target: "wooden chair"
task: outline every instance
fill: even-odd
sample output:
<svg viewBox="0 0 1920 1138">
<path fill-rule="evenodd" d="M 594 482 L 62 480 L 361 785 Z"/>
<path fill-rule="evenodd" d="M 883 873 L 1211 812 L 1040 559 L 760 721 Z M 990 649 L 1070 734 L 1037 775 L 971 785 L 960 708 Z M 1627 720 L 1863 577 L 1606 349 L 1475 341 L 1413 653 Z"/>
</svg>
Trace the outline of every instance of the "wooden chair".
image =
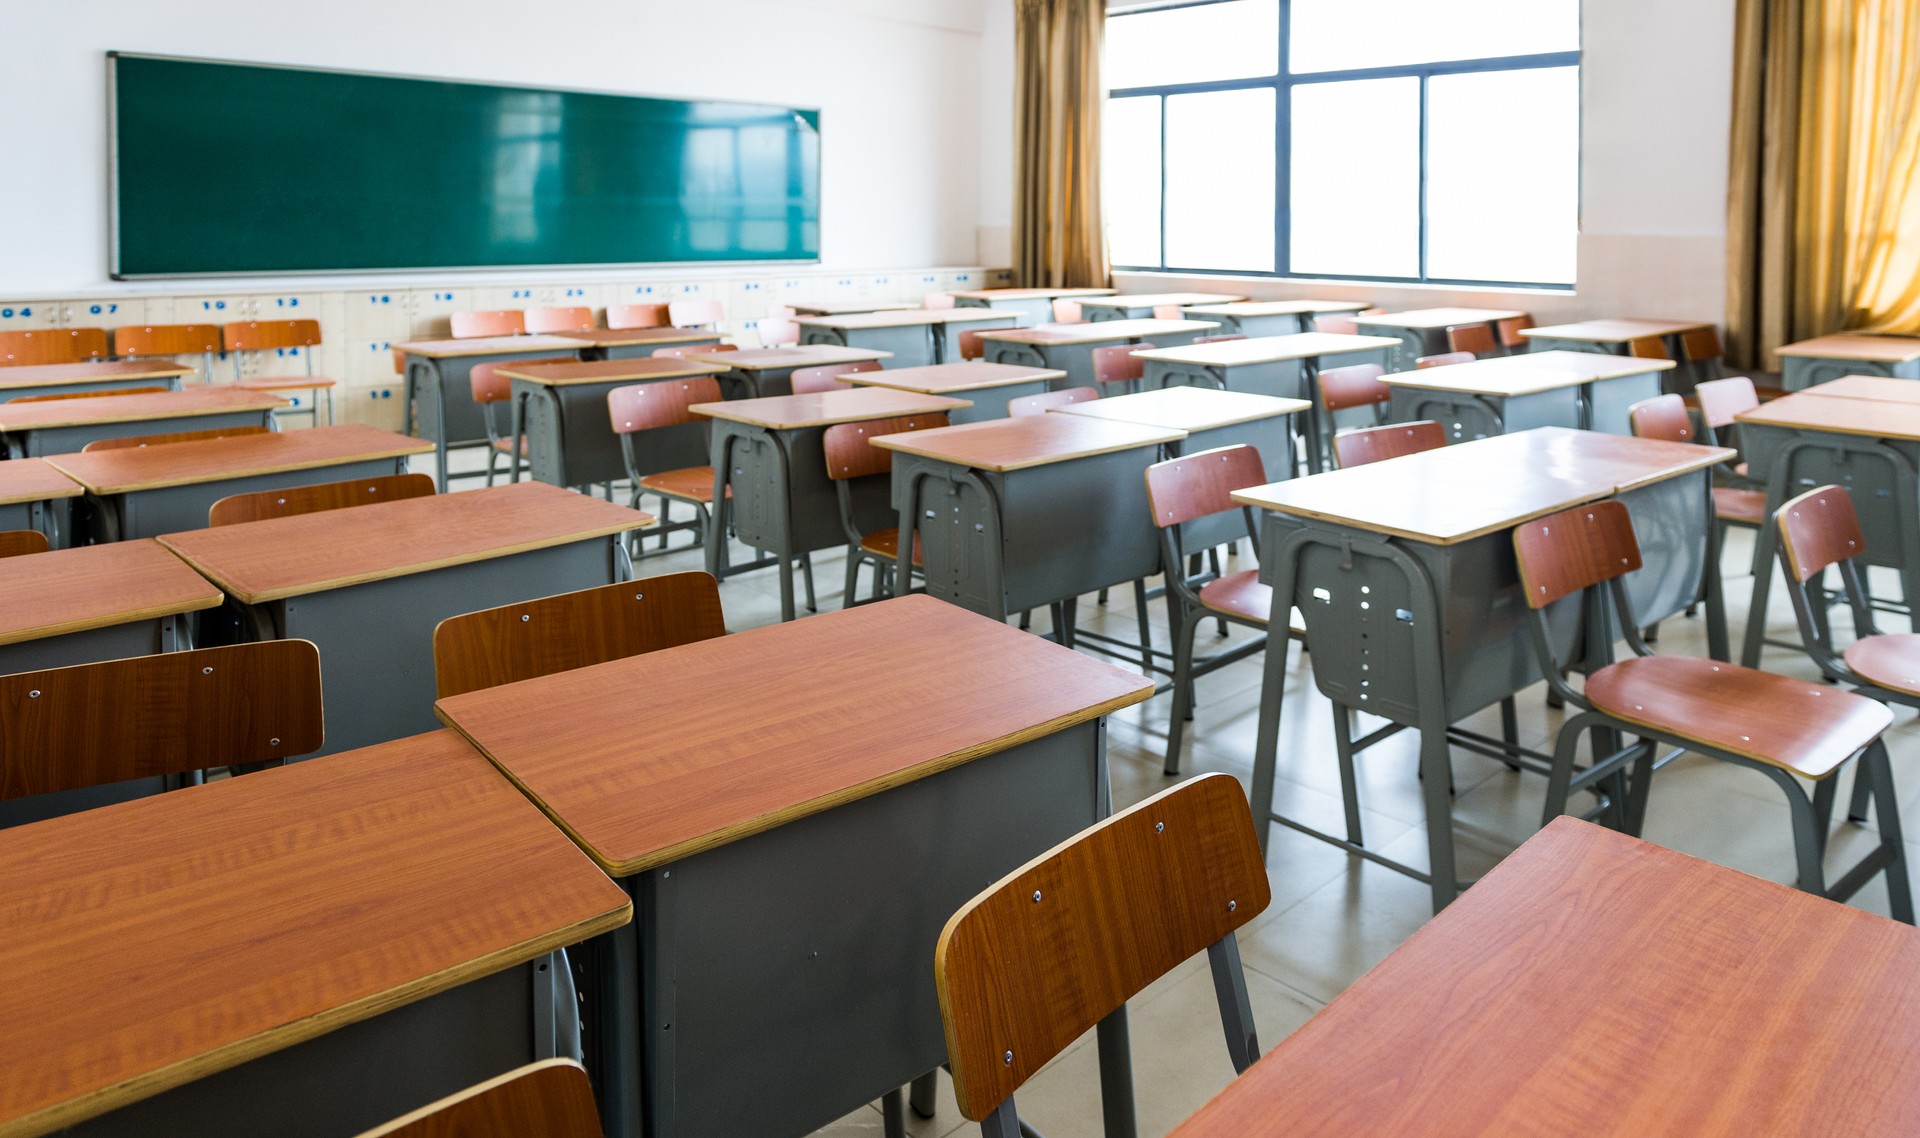
<svg viewBox="0 0 1920 1138">
<path fill-rule="evenodd" d="M 1476 358 L 1471 352 L 1460 351 L 1443 353 L 1415 358 L 1416 370 L 1429 368 L 1455 365 L 1474 362 Z"/>
<path fill-rule="evenodd" d="M 1324 315 L 1315 317 L 1312 322 L 1315 331 L 1330 334 L 1354 335 L 1359 333 L 1358 325 L 1353 317 L 1344 315 Z"/>
<path fill-rule="evenodd" d="M 16 799 L 197 772 L 212 767 L 277 762 L 317 750 L 324 742 L 318 649 L 310 640 L 278 640 L 183 651 L 0 676 L 0 706 L 9 710 L 0 720 L 0 799 Z"/>
<path fill-rule="evenodd" d="M 518 335 L 526 333 L 525 316 L 521 310 L 457 311 L 450 316 L 450 330 L 452 338 L 461 339 Z"/>
<path fill-rule="evenodd" d="M 860 566 L 873 566 L 873 590 L 868 600 L 879 600 L 894 595 L 894 578 L 899 550 L 899 536 L 897 526 L 862 533 L 854 514 L 853 483 L 860 479 L 891 479 L 893 451 L 870 445 L 873 437 L 948 426 L 948 415 L 938 413 L 838 424 L 828 427 L 822 437 L 828 478 L 835 484 L 843 529 L 849 543 L 843 594 L 843 607 L 855 605 Z M 921 564 L 920 539 L 916 532 L 912 563 L 917 567 Z"/>
<path fill-rule="evenodd" d="M 657 576 L 541 598 L 447 618 L 434 629 L 434 651 L 437 697 L 442 698 L 726 635 L 716 578 L 703 572 L 691 571 Z"/>
<path fill-rule="evenodd" d="M 468 373 L 472 401 L 480 406 L 488 440 L 487 462 L 485 472 L 486 486 L 494 486 L 501 459 L 506 461 L 506 473 L 512 475 L 516 470 L 531 468 L 528 441 L 524 435 L 507 438 L 512 426 L 502 427 L 496 405 L 510 402 L 512 398 L 512 381 L 499 372 L 506 367 L 540 366 L 578 362 L 570 356 L 506 363 L 497 362 L 475 364 Z"/>
<path fill-rule="evenodd" d="M 324 393 L 329 424 L 336 421 L 333 397 L 336 380 L 313 374 L 313 349 L 322 342 L 318 320 L 241 321 L 227 324 L 222 329 L 224 347 L 234 364 L 234 387 L 258 391 L 308 391 L 310 398 L 309 407 L 274 413 L 277 419 L 284 414 L 306 414 L 317 424 L 319 419 L 318 404 L 311 396 Z M 241 376 L 241 354 L 246 353 L 274 351 L 277 358 L 290 353 L 301 357 L 305 365 L 305 375 L 245 377 Z M 404 365 L 395 369 L 404 372 Z"/>
<path fill-rule="evenodd" d="M 1098 1026 L 1103 1108 L 1107 1119 L 1133 1118 L 1131 1075 L 1127 1054 L 1125 1002 L 1203 948 L 1209 957 L 1230 1059 L 1239 1073 L 1250 1067 L 1260 1052 L 1235 934 L 1267 908 L 1272 896 L 1245 795 L 1231 775 L 1212 774 L 1190 779 L 1088 829 L 1007 876 L 965 905 L 948 922 L 935 947 L 935 975 L 955 1093 L 963 1116 L 980 1123 L 984 1138 L 1018 1138 L 1022 1131 L 1013 1096 L 1027 1080 L 1092 1027 Z"/>
<path fill-rule="evenodd" d="M 668 305 L 657 303 L 610 305 L 606 308 L 606 325 L 609 329 L 628 330 L 668 326 Z"/>
<path fill-rule="evenodd" d="M 1011 399 L 1008 404 L 1008 418 L 1017 418 L 1043 414 L 1055 407 L 1094 400 L 1099 397 L 1098 391 L 1089 385 L 1056 391 L 1049 391 Z"/>
<path fill-rule="evenodd" d="M 957 337 L 960 354 L 963 361 L 984 359 L 985 345 L 982 330 L 960 330 Z"/>
<path fill-rule="evenodd" d="M 1521 333 L 1536 326 L 1534 318 L 1526 313 L 1519 316 L 1497 320 L 1494 325 L 1498 343 L 1507 354 L 1521 354 L 1530 350 L 1530 340 Z"/>
<path fill-rule="evenodd" d="M 798 344 L 800 337 L 800 327 L 792 317 L 779 317 L 769 316 L 756 321 L 756 329 L 761 347 L 772 347 Z"/>
<path fill-rule="evenodd" d="M 523 314 L 524 329 L 529 334 L 562 334 L 567 332 L 593 330 L 595 325 L 592 307 L 578 306 L 574 307 L 553 307 L 526 309 Z"/>
<path fill-rule="evenodd" d="M 724 309 L 720 302 L 709 300 L 676 300 L 668 304 L 668 316 L 671 326 L 681 328 L 709 328 L 717 330 L 725 318 Z"/>
<path fill-rule="evenodd" d="M 1758 391 L 1751 378 L 1740 376 L 1702 382 L 1697 385 L 1693 394 L 1700 412 L 1703 428 L 1702 441 L 1710 445 L 1738 447 L 1738 416 L 1759 406 L 1761 402 Z M 1741 460 L 1732 467 L 1734 477 L 1743 481 L 1749 478 L 1748 464 Z"/>
<path fill-rule="evenodd" d="M 1391 388 L 1380 380 L 1385 370 L 1379 365 L 1361 364 L 1323 370 L 1317 377 L 1322 409 L 1330 415 L 1354 408 L 1373 407 L 1378 420 L 1384 416 L 1385 407 L 1391 401 Z"/>
<path fill-rule="evenodd" d="M 593 1091 L 583 1067 L 570 1058 L 552 1058 L 524 1066 L 447 1097 L 365 1133 L 359 1138 L 604 1138 Z"/>
<path fill-rule="evenodd" d="M 1366 428 L 1349 429 L 1336 434 L 1332 442 L 1334 460 L 1339 468 L 1344 469 L 1441 448 L 1447 444 L 1446 430 L 1440 423 L 1428 419 Z"/>
<path fill-rule="evenodd" d="M 1095 348 L 1090 352 L 1097 389 L 1106 390 L 1115 384 L 1130 392 L 1138 390 L 1144 373 L 1144 361 L 1133 353 L 1153 348 L 1153 344 L 1143 341 L 1137 344 Z"/>
<path fill-rule="evenodd" d="M 1268 482 L 1257 448 L 1236 444 L 1150 465 L 1145 473 L 1151 520 L 1160 533 L 1163 571 L 1169 608 L 1169 627 L 1174 643 L 1173 705 L 1169 726 L 1165 773 L 1178 775 L 1185 725 L 1192 717 L 1194 679 L 1264 650 L 1272 603 L 1272 589 L 1260 581 L 1257 568 L 1222 575 L 1191 573 L 1191 523 L 1237 512 L 1244 517 L 1247 535 L 1258 549 L 1258 530 L 1253 511 L 1232 501 L 1231 492 Z M 1198 628 L 1208 616 L 1260 631 L 1255 640 L 1198 661 L 1194 660 L 1194 641 Z"/>
<path fill-rule="evenodd" d="M 8 401 L 14 403 L 30 403 L 144 394 L 168 393 L 171 389 L 164 386 L 95 390 L 23 396 Z"/>
<path fill-rule="evenodd" d="M 1635 436 L 1674 442 L 1697 443 L 1704 441 L 1696 436 L 1692 420 L 1682 397 L 1676 394 L 1663 394 L 1635 404 L 1629 408 L 1630 427 Z M 1757 530 L 1764 523 L 1766 512 L 1766 493 L 1750 488 L 1716 485 L 1712 490 L 1716 524 L 1720 530 L 1718 545 L 1723 547 L 1726 528 L 1736 525 Z"/>
<path fill-rule="evenodd" d="M 957 300 L 951 293 L 943 292 L 930 292 L 923 295 L 923 308 L 929 310 L 940 310 L 957 308 Z"/>
<path fill-rule="evenodd" d="M 673 345 L 655 349 L 650 355 L 660 358 L 689 358 L 699 355 L 738 351 L 738 345 L 722 343 L 720 344 L 694 345 Z"/>
<path fill-rule="evenodd" d="M 47 537 L 37 530 L 15 530 L 13 531 L 0 531 L 0 559 L 46 552 L 50 547 Z"/>
<path fill-rule="evenodd" d="M 1177 305 L 1159 305 L 1152 308 L 1152 318 L 1159 320 L 1181 320 L 1185 318 L 1183 310 Z"/>
<path fill-rule="evenodd" d="M 1723 353 L 1721 341 L 1716 328 L 1706 327 L 1683 333 L 1681 339 L 1682 353 L 1688 363 L 1698 366 L 1700 371 L 1707 375 L 1710 381 L 1721 379 L 1721 368 Z"/>
<path fill-rule="evenodd" d="M 1050 306 L 1054 323 L 1073 324 L 1085 322 L 1082 306 L 1078 301 L 1064 298 L 1054 298 Z"/>
<path fill-rule="evenodd" d="M 215 502 L 209 509 L 208 527 L 214 527 L 434 495 L 437 491 L 432 476 L 422 473 L 405 473 L 298 487 L 230 495 Z"/>
<path fill-rule="evenodd" d="M 213 356 L 223 350 L 222 334 L 220 326 L 209 324 L 182 324 L 178 325 L 126 325 L 113 330 L 113 353 L 115 357 L 126 359 L 199 355 L 202 360 L 202 381 L 211 383 Z"/>
<path fill-rule="evenodd" d="M 1448 326 L 1445 331 L 1449 352 L 1468 353 L 1477 358 L 1498 353 L 1499 349 L 1492 327 L 1484 322 Z"/>
<path fill-rule="evenodd" d="M 848 389 L 849 385 L 840 381 L 838 377 L 843 375 L 883 370 L 880 361 L 859 361 L 847 364 L 823 365 L 796 369 L 789 374 L 793 395 L 809 394 Z"/>
<path fill-rule="evenodd" d="M 1842 901 L 1883 868 L 1894 919 L 1913 924 L 1913 909 L 1897 803 L 1883 734 L 1893 721 L 1888 708 L 1872 699 L 1793 678 L 1707 659 L 1655 655 L 1641 638 L 1624 576 L 1642 566 L 1628 508 L 1615 498 L 1574 508 L 1515 527 L 1512 538 L 1537 659 L 1549 687 L 1578 712 L 1560 728 L 1542 825 L 1564 812 L 1570 792 L 1606 784 L 1619 828 L 1637 836 L 1642 827 L 1657 755 L 1663 746 L 1678 747 L 1767 774 L 1785 793 L 1791 813 L 1800 889 Z M 1604 589 L 1631 657 L 1590 670 L 1581 692 L 1567 684 L 1546 611 L 1554 602 Z M 1829 889 L 1822 864 L 1838 771 L 1856 756 L 1878 813 L 1880 845 Z M 1594 761 L 1576 772 L 1574 764 L 1582 734 L 1594 736 Z M 1636 737 L 1633 743 L 1607 755 L 1599 751 L 1620 733 Z M 1797 779 L 1816 783 L 1810 797 Z M 1607 607 L 1589 604 L 1585 612 L 1605 612 Z"/>
<path fill-rule="evenodd" d="M 268 427 L 256 425 L 244 425 L 180 432 L 93 440 L 81 448 L 83 453 L 107 450 L 136 448 L 230 437 L 264 434 L 269 433 Z"/>
<path fill-rule="evenodd" d="M 1635 358 L 1663 360 L 1671 358 L 1664 343 L 1660 336 L 1647 336 L 1628 341 L 1629 354 Z"/>
<path fill-rule="evenodd" d="M 0 366 L 23 366 L 72 363 L 106 359 L 108 355 L 107 334 L 102 328 L 76 328 L 11 331 L 0 331 Z"/>
<path fill-rule="evenodd" d="M 682 530 L 694 531 L 695 548 L 702 544 L 713 518 L 715 472 L 711 465 L 686 467 L 645 474 L 637 439 L 641 432 L 707 422 L 688 409 L 695 404 L 721 401 L 721 390 L 715 376 L 703 375 L 622 386 L 609 391 L 607 398 L 612 429 L 620 438 L 624 462 L 634 488 L 629 505 L 638 509 L 644 492 L 661 498 L 659 524 L 651 531 L 661 537 L 661 551 L 666 549 L 665 535 Z M 673 521 L 669 506 L 675 501 L 692 506 L 696 517 L 689 521 Z M 632 551 L 636 559 L 645 556 L 637 533 Z"/>
</svg>

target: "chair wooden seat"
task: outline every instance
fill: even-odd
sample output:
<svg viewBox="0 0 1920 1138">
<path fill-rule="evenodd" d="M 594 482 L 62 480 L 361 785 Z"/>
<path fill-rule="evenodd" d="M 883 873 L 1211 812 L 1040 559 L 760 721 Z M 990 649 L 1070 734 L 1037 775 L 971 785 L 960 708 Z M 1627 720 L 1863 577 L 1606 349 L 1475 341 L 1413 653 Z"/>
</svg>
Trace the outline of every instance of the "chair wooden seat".
<svg viewBox="0 0 1920 1138">
<path fill-rule="evenodd" d="M 1849 668 L 1874 684 L 1915 697 L 1920 697 L 1920 633 L 1885 633 L 1861 638 L 1848 645 L 1841 656 Z"/>
<path fill-rule="evenodd" d="M 1199 601 L 1210 610 L 1264 623 L 1269 620 L 1272 606 L 1272 590 L 1270 586 L 1259 581 L 1259 570 L 1246 570 L 1225 575 L 1205 584 L 1198 592 Z"/>
<path fill-rule="evenodd" d="M 232 385 L 240 389 L 258 391 L 267 391 L 321 389 L 331 388 L 338 385 L 338 381 L 327 377 L 315 376 L 287 375 L 289 376 L 251 378 L 236 380 Z"/>
<path fill-rule="evenodd" d="M 859 547 L 866 552 L 890 561 L 898 559 L 898 527 L 889 527 L 863 535 Z M 923 566 L 923 552 L 920 538 L 916 532 L 913 559 L 914 566 Z"/>
<path fill-rule="evenodd" d="M 1699 658 L 1648 655 L 1605 666 L 1587 679 L 1584 696 L 1596 709 L 1619 720 L 1718 748 L 1813 779 L 1824 778 L 1874 740 L 1893 722 L 1887 706 L 1858 695 L 1772 673 Z"/>
<path fill-rule="evenodd" d="M 711 466 L 696 466 L 670 470 L 642 477 L 638 484 L 643 490 L 690 502 L 711 503 L 713 496 L 714 471 Z M 731 498 L 731 486 L 726 495 Z"/>
<path fill-rule="evenodd" d="M 1766 494 L 1762 491 L 1728 487 L 1715 487 L 1712 492 L 1716 518 L 1723 520 L 1758 526 L 1764 522 L 1766 506 Z"/>
</svg>

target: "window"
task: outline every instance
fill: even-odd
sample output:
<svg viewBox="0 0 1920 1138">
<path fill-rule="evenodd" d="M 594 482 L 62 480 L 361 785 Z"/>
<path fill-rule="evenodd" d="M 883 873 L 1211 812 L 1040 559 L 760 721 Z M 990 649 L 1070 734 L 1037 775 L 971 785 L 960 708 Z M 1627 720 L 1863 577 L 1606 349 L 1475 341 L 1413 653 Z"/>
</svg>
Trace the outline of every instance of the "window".
<svg viewBox="0 0 1920 1138">
<path fill-rule="evenodd" d="M 1579 0 L 1194 0 L 1111 14 L 1107 23 L 1103 190 L 1111 256 L 1116 268 L 1443 283 L 1569 286 L 1574 282 L 1579 160 Z"/>
</svg>

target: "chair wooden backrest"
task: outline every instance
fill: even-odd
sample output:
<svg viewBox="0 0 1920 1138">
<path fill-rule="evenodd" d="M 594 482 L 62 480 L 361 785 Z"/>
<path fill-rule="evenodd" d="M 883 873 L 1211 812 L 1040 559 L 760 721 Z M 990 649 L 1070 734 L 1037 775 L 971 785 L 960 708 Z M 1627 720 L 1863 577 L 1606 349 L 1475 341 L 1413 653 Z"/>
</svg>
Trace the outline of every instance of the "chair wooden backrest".
<svg viewBox="0 0 1920 1138">
<path fill-rule="evenodd" d="M 290 758 L 317 750 L 324 741 L 318 648 L 310 640 L 278 640 L 143 656 L 0 677 L 0 798 L 11 799 L 222 766 Z"/>
<path fill-rule="evenodd" d="M 181 324 L 177 325 L 129 325 L 116 328 L 113 333 L 113 355 L 122 358 L 134 358 L 218 353 L 223 350 L 223 335 L 220 326 L 209 324 Z"/>
<path fill-rule="evenodd" d="M 33 395 L 19 397 L 9 401 L 15 403 L 29 403 L 143 394 L 168 393 L 171 389 L 164 386 L 150 386 L 152 387 L 124 388 Z"/>
<path fill-rule="evenodd" d="M 1331 443 L 1336 466 L 1345 469 L 1440 448 L 1447 444 L 1446 429 L 1439 423 L 1428 419 L 1373 427 L 1344 430 L 1337 433 Z"/>
<path fill-rule="evenodd" d="M 585 1070 L 573 1059 L 555 1058 L 532 1063 L 446 1097 L 365 1133 L 359 1138 L 604 1138 L 593 1091 Z"/>
<path fill-rule="evenodd" d="M 1687 443 L 1696 442 L 1695 433 L 1689 412 L 1682 397 L 1677 394 L 1663 394 L 1633 404 L 1629 409 L 1630 428 L 1635 437 Z"/>
<path fill-rule="evenodd" d="M 1500 345 L 1509 351 L 1528 346 L 1528 338 L 1522 335 L 1522 331 L 1536 327 L 1534 318 L 1526 313 L 1519 316 L 1501 319 L 1495 322 L 1496 335 Z"/>
<path fill-rule="evenodd" d="M 607 398 L 612 429 L 622 436 L 633 432 L 704 421 L 687 409 L 696 404 L 721 401 L 721 392 L 717 381 L 711 374 L 621 386 L 608 391 Z"/>
<path fill-rule="evenodd" d="M 1723 379 L 1701 382 L 1695 387 L 1695 394 L 1704 423 L 1713 430 L 1719 430 L 1734 424 L 1738 415 L 1758 407 L 1760 403 L 1754 383 L 1749 377 L 1736 376 Z"/>
<path fill-rule="evenodd" d="M 1385 370 L 1377 364 L 1359 364 L 1325 370 L 1319 373 L 1318 380 L 1323 408 L 1332 413 L 1350 408 L 1383 404 L 1391 400 L 1391 388 L 1379 379 Z"/>
<path fill-rule="evenodd" d="M 1008 401 L 1008 418 L 1017 418 L 1043 414 L 1055 407 L 1095 400 L 1100 396 L 1097 389 L 1089 385 L 1056 391 L 1049 391 L 1015 398 Z"/>
<path fill-rule="evenodd" d="M 1208 516 L 1244 508 L 1230 498 L 1233 492 L 1268 482 L 1258 449 L 1241 444 L 1207 450 L 1150 465 L 1146 472 L 1146 487 L 1153 524 L 1163 529 Z"/>
<path fill-rule="evenodd" d="M 1229 938 L 1269 905 L 1270 889 L 1245 795 L 1233 776 L 1215 773 L 1192 778 L 1104 821 L 1021 867 L 970 901 L 948 921 L 936 945 L 935 974 L 956 1095 L 964 1116 L 980 1122 L 993 1114 L 1041 1067 L 1149 984 L 1198 952 Z"/>
<path fill-rule="evenodd" d="M 725 635 L 724 618 L 716 580 L 705 572 L 689 571 L 596 587 L 455 616 L 439 622 L 433 637 L 437 696 L 441 698 L 638 655 Z"/>
<path fill-rule="evenodd" d="M 1645 336 L 1628 341 L 1629 354 L 1634 358 L 1655 359 L 1663 360 L 1671 358 L 1664 343 L 1660 336 Z"/>
<path fill-rule="evenodd" d="M 1096 385 L 1130 383 L 1141 378 L 1144 373 L 1144 361 L 1132 353 L 1137 351 L 1154 348 L 1154 344 L 1143 342 L 1131 345 L 1118 345 L 1092 349 L 1091 356 Z"/>
<path fill-rule="evenodd" d="M 476 364 L 469 371 L 470 396 L 475 403 L 484 405 L 507 401 L 511 396 L 511 379 L 500 374 L 501 369 L 579 363 L 576 357 L 568 356 L 506 362 L 493 362 Z"/>
<path fill-rule="evenodd" d="M 1075 324 L 1084 322 L 1084 316 L 1081 304 L 1077 301 L 1065 298 L 1054 298 L 1050 305 L 1054 323 Z"/>
<path fill-rule="evenodd" d="M 1709 327 L 1691 330 L 1682 334 L 1682 352 L 1688 362 L 1697 363 L 1720 359 L 1723 353 L 1721 341 L 1716 329 Z"/>
<path fill-rule="evenodd" d="M 0 531 L 0 559 L 45 552 L 50 548 L 47 536 L 36 530 L 14 530 L 12 531 Z"/>
<path fill-rule="evenodd" d="M 800 338 L 800 327 L 792 317 L 781 317 L 769 316 L 758 320 L 755 325 L 761 347 L 770 347 L 797 344 Z"/>
<path fill-rule="evenodd" d="M 651 353 L 652 357 L 667 358 L 689 358 L 693 356 L 738 351 L 738 345 L 722 343 L 720 344 L 694 345 L 674 345 L 658 348 Z"/>
<path fill-rule="evenodd" d="M 1484 322 L 1449 326 L 1444 330 L 1449 351 L 1470 353 L 1476 356 L 1486 355 L 1497 351 L 1497 345 L 1492 327 Z"/>
<path fill-rule="evenodd" d="M 592 307 L 574 306 L 570 307 L 550 307 L 526 309 L 523 314 L 524 330 L 529 334 L 544 334 L 591 330 L 596 327 Z"/>
<path fill-rule="evenodd" d="M 76 328 L 9 331 L 0 331 L 0 366 L 21 366 L 83 362 L 108 358 L 107 334 L 102 328 Z"/>
<path fill-rule="evenodd" d="M 1838 485 L 1823 485 L 1807 491 L 1783 503 L 1776 515 L 1776 523 L 1787 566 L 1793 577 L 1804 584 L 1829 567 L 1849 560 L 1865 551 L 1865 540 L 1848 490 Z"/>
<path fill-rule="evenodd" d="M 1177 305 L 1157 305 L 1152 308 L 1152 318 L 1159 320 L 1184 320 L 1184 311 Z"/>
<path fill-rule="evenodd" d="M 322 343 L 319 321 L 303 319 L 234 322 L 224 325 L 222 331 L 225 350 L 229 352 L 257 351 L 315 346 Z"/>
<path fill-rule="evenodd" d="M 218 500 L 210 507 L 208 525 L 214 527 L 434 495 L 437 491 L 432 476 L 422 473 L 404 473 L 290 488 L 235 494 Z"/>
<path fill-rule="evenodd" d="M 269 428 L 259 425 L 244 425 L 180 432 L 93 440 L 81 448 L 83 453 L 117 449 L 127 449 L 228 437 L 234 437 L 269 433 Z"/>
<path fill-rule="evenodd" d="M 836 482 L 889 472 L 892 468 L 893 451 L 873 446 L 869 441 L 874 437 L 949 426 L 948 416 L 944 411 L 924 414 L 838 424 L 828 427 L 822 438 L 828 478 Z"/>
<path fill-rule="evenodd" d="M 943 292 L 930 292 L 923 295 L 923 308 L 929 310 L 940 310 L 957 308 L 957 300 L 951 293 Z"/>
<path fill-rule="evenodd" d="M 606 324 L 609 329 L 624 330 L 664 327 L 668 325 L 668 305 L 659 303 L 609 305 L 606 309 Z"/>
<path fill-rule="evenodd" d="M 1353 314 L 1356 317 L 1369 317 L 1385 315 L 1388 313 L 1388 309 L 1376 306 L 1363 309 Z"/>
<path fill-rule="evenodd" d="M 488 311 L 467 311 L 451 313 L 450 329 L 452 338 L 462 339 L 525 334 L 526 330 L 524 314 L 521 310 L 492 310 Z"/>
<path fill-rule="evenodd" d="M 1200 344 L 1243 340 L 1247 338 L 1244 334 L 1233 333 L 1219 335 L 1196 337 L 1190 343 L 1196 345 Z"/>
<path fill-rule="evenodd" d="M 669 303 L 668 308 L 669 321 L 673 327 L 717 327 L 725 318 L 724 309 L 720 302 L 709 300 L 677 300 Z"/>
<path fill-rule="evenodd" d="M 985 346 L 982 330 L 974 329 L 960 331 L 957 338 L 960 353 L 962 360 L 979 360 L 984 358 Z"/>
<path fill-rule="evenodd" d="M 1641 568 L 1641 555 L 1626 506 L 1615 498 L 1579 506 L 1519 525 L 1513 530 L 1513 541 L 1526 603 L 1537 610 L 1559 599 Z"/>
<path fill-rule="evenodd" d="M 1416 358 L 1415 364 L 1416 370 L 1429 368 L 1455 365 L 1474 362 L 1476 358 L 1471 352 L 1459 351 L 1442 353 Z"/>
<path fill-rule="evenodd" d="M 796 395 L 848 389 L 849 385 L 838 380 L 837 376 L 883 370 L 880 361 L 859 361 L 853 363 L 816 366 L 796 369 L 790 373 L 791 392 Z"/>
<path fill-rule="evenodd" d="M 1314 330 L 1322 333 L 1352 335 L 1358 334 L 1358 326 L 1353 317 L 1342 315 L 1324 315 L 1315 317 L 1312 322 Z"/>
</svg>

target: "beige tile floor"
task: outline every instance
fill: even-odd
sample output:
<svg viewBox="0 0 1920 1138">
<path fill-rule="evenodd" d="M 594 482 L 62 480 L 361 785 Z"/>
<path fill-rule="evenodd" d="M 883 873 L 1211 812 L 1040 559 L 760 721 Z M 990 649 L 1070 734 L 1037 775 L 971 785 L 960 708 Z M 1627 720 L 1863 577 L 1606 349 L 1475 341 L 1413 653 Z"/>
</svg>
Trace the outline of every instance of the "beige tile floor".
<svg viewBox="0 0 1920 1138">
<path fill-rule="evenodd" d="M 1268 840 L 1273 903 L 1239 938 L 1261 1044 L 1269 1049 L 1401 943 L 1432 915 L 1425 885 L 1277 826 Z M 1690 754 L 1663 768 L 1655 781 L 1645 838 L 1773 881 L 1792 882 L 1794 863 L 1787 808 L 1770 779 Z M 1129 1004 L 1140 1135 L 1162 1135 L 1223 1087 L 1232 1075 L 1203 958 L 1197 956 Z M 1463 877 L 1478 876 L 1538 828 L 1545 780 L 1458 750 L 1454 753 L 1456 833 Z M 1337 831 L 1341 814 L 1329 711 L 1296 647 L 1289 671 L 1275 806 L 1283 812 Z M 1262 656 L 1202 678 L 1182 774 L 1222 771 L 1250 782 Z M 1358 765 L 1367 842 L 1389 856 L 1424 865 L 1426 847 L 1414 740 L 1407 732 L 1364 752 Z M 1022 1116 L 1051 1138 L 1098 1138 L 1100 1119 L 1095 1053 L 1090 1033 L 1036 1076 L 1018 1096 Z M 1163 694 L 1110 719 L 1109 751 L 1115 807 L 1130 805 L 1173 784 L 1161 771 L 1172 696 Z M 778 587 L 770 569 L 724 581 L 721 593 L 731 632 L 778 621 Z M 1920 732 L 1914 712 L 1898 708 L 1890 741 L 1905 817 L 1920 818 Z M 1735 530 L 1724 558 L 1729 620 L 1737 650 L 1751 586 L 1748 534 Z M 1519 697 L 1521 742 L 1548 750 L 1562 715 L 1546 708 L 1542 684 Z M 1082 601 L 1081 627 L 1130 637 L 1135 623 L 1130 590 L 1116 589 L 1104 609 Z M 939 1110 L 931 1121 L 909 1117 L 909 1132 L 919 1138 L 976 1132 L 958 1113 L 943 1074 Z M 1657 648 L 1673 654 L 1706 655 L 1704 619 L 1668 621 Z M 821 609 L 838 608 L 844 561 L 836 552 L 813 557 Z M 831 1137 L 881 1133 L 880 1111 L 872 1105 L 817 1132 Z M 1871 837 L 1843 823 L 1834 835 L 1828 867 L 1850 865 Z M 1811 680 L 1817 675 L 1803 654 L 1769 647 L 1764 667 Z M 703 567 L 696 554 L 678 553 L 639 562 L 641 576 Z M 1770 636 L 1793 636 L 1793 617 L 1777 582 L 1767 616 Z M 1877 878 L 1852 903 L 1885 914 L 1885 890 Z M 1166 645 L 1165 612 L 1154 601 L 1151 618 L 1160 644 Z M 1898 596 L 1894 582 L 1876 580 L 1876 593 Z M 1497 733 L 1497 717 L 1489 711 L 1478 727 Z M 1882 629 L 1906 630 L 1897 618 Z"/>
</svg>

